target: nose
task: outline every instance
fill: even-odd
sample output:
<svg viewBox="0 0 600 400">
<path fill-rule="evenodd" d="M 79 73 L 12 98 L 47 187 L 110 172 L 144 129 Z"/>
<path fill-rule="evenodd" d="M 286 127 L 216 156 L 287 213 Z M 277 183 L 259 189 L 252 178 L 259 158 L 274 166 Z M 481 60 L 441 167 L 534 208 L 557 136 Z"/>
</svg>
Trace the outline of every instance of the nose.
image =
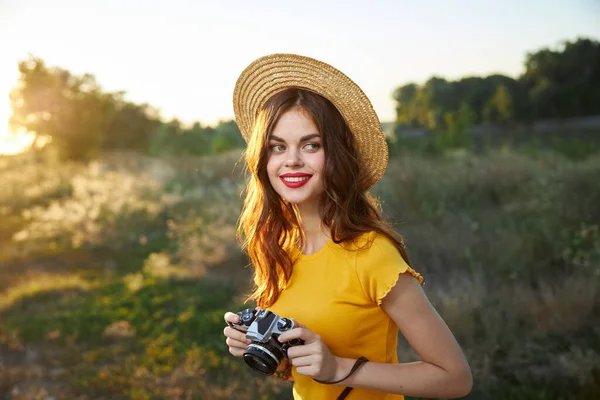
<svg viewBox="0 0 600 400">
<path fill-rule="evenodd" d="M 285 162 L 285 167 L 290 168 L 303 166 L 303 162 L 297 152 L 291 152 L 289 153 L 289 157 Z"/>
</svg>

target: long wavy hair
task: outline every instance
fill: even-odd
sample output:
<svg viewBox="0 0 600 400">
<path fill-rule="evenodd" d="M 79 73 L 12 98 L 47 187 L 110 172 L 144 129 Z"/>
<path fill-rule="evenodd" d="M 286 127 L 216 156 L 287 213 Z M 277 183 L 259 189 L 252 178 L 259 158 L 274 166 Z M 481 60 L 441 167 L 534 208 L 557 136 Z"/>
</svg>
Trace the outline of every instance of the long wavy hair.
<svg viewBox="0 0 600 400">
<path fill-rule="evenodd" d="M 247 252 L 254 270 L 254 287 L 247 300 L 255 300 L 258 306 L 266 308 L 272 305 L 286 286 L 292 274 L 295 250 L 304 248 L 305 236 L 300 227 L 297 207 L 281 197 L 272 187 L 266 170 L 269 154 L 269 136 L 281 115 L 293 108 L 300 107 L 310 116 L 321 134 L 325 154 L 324 177 L 324 192 L 319 205 L 322 226 L 329 228 L 334 243 L 352 242 L 363 234 L 374 231 L 387 237 L 393 242 L 406 262 L 410 264 L 402 239 L 382 217 L 380 202 L 370 194 L 362 181 L 355 179 L 360 176 L 360 165 L 354 138 L 341 114 L 330 101 L 315 93 L 297 88 L 291 88 L 280 92 L 268 99 L 260 111 L 244 154 L 247 177 L 243 207 L 238 223 L 237 236 L 243 249 Z"/>
</svg>

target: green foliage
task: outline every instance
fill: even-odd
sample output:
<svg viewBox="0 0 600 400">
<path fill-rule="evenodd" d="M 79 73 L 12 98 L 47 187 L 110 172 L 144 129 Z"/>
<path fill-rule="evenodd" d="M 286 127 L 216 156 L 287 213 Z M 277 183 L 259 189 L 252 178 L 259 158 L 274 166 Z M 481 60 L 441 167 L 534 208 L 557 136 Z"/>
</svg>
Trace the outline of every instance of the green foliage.
<svg viewBox="0 0 600 400">
<path fill-rule="evenodd" d="M 189 129 L 182 128 L 178 120 L 174 120 L 166 124 L 161 124 L 155 131 L 150 140 L 148 148 L 148 153 L 153 156 L 194 155 L 204 155 L 222 153 L 238 148 L 243 148 L 245 143 L 234 120 L 222 121 L 214 128 L 210 127 L 203 127 L 197 122 Z"/>
<path fill-rule="evenodd" d="M 526 55 L 525 72 L 520 79 L 528 91 L 532 109 L 532 118 L 562 118 L 592 115 L 600 113 L 600 42 L 591 39 L 579 38 L 575 41 L 564 41 L 561 49 L 555 51 L 547 48 Z"/>
<path fill-rule="evenodd" d="M 584 265 L 600 266 L 600 256 L 595 227 L 600 219 L 600 182 L 594 176 L 600 176 L 600 166 L 597 156 L 574 163 L 556 154 L 540 152 L 535 159 L 507 151 L 480 157 L 465 152 L 451 157 L 427 158 L 406 154 L 390 166 L 377 191 L 384 202 L 384 208 L 394 220 L 411 221 L 418 224 L 406 226 L 408 237 L 414 237 L 415 243 L 409 251 L 420 265 L 427 265 L 431 272 L 444 274 L 447 265 L 468 266 L 475 260 L 479 272 L 493 274 L 494 278 L 535 280 L 539 276 L 551 277 L 563 273 L 581 271 Z M 445 237 L 438 244 L 444 249 L 434 250 L 424 244 L 431 233 Z M 441 265 L 436 260 L 438 251 L 445 261 Z M 456 240 L 450 239 L 454 233 L 458 236 Z"/>
<path fill-rule="evenodd" d="M 38 135 L 50 137 L 52 142 L 59 148 L 63 159 L 86 160 L 96 157 L 103 144 L 106 131 L 115 113 L 114 98 L 112 94 L 103 93 L 92 75 L 75 76 L 65 70 L 57 68 L 48 68 L 41 59 L 32 57 L 19 63 L 20 78 L 17 87 L 12 90 L 10 95 L 13 112 L 10 122 L 13 129 L 23 128 Z"/>
<path fill-rule="evenodd" d="M 406 137 L 400 127 L 387 138 L 390 157 L 392 158 L 402 154 L 410 153 L 434 156 L 440 155 L 450 151 L 466 148 L 470 146 L 472 139 L 467 130 L 473 125 L 476 115 L 467 103 L 463 103 L 456 112 L 446 112 L 442 127 L 429 134 L 416 137 Z"/>
<path fill-rule="evenodd" d="M 20 337 L 27 341 L 43 339 L 48 333 L 57 330 L 65 337 L 73 337 L 84 343 L 93 344 L 102 342 L 106 327 L 117 321 L 127 321 L 139 337 L 154 340 L 159 339 L 165 335 L 169 336 L 176 352 L 181 353 L 184 349 L 194 345 L 213 350 L 224 350 L 219 334 L 222 329 L 222 315 L 230 308 L 234 306 L 230 304 L 235 288 L 202 281 L 183 281 L 158 279 L 144 272 L 140 290 L 131 290 L 123 281 L 105 282 L 99 289 L 72 297 L 74 301 L 65 301 L 64 297 L 48 293 L 39 297 L 54 298 L 56 305 L 48 305 L 48 309 L 37 307 L 25 317 L 21 314 L 7 315 L 5 322 L 8 326 L 17 329 Z M 23 309 L 29 309 L 30 299 L 23 299 L 19 306 Z"/>
<path fill-rule="evenodd" d="M 396 89 L 393 95 L 396 102 L 396 123 L 398 127 L 423 128 L 434 130 L 449 128 L 444 119 L 445 114 L 457 112 L 462 104 L 467 104 L 474 112 L 473 124 L 487 124 L 510 125 L 516 123 L 523 123 L 542 118 L 561 118 L 587 116 L 600 114 L 600 42 L 589 39 L 578 38 L 575 42 L 566 41 L 559 51 L 544 49 L 528 54 L 525 61 L 525 73 L 516 79 L 500 75 L 492 75 L 485 77 L 466 77 L 456 81 L 450 81 L 437 77 L 432 77 L 422 85 L 410 83 Z"/>
<path fill-rule="evenodd" d="M 147 148 L 151 135 L 160 124 L 158 111 L 154 109 L 148 104 L 143 104 L 139 105 L 125 101 L 120 96 L 115 98 L 115 114 L 105 133 L 106 137 L 103 148 L 108 149 L 130 149 L 134 150 Z"/>
<path fill-rule="evenodd" d="M 510 92 L 508 90 L 504 85 L 501 84 L 497 86 L 496 92 L 492 98 L 487 102 L 483 110 L 483 121 L 486 123 L 497 123 L 501 125 L 505 125 L 515 120 L 514 116 L 513 103 Z"/>
<path fill-rule="evenodd" d="M 32 57 L 19 63 L 20 79 L 11 93 L 12 118 L 10 122 L 14 130 L 24 129 L 35 134 L 39 138 L 49 137 L 52 145 L 57 148 L 62 159 L 85 161 L 97 158 L 100 151 L 108 149 L 135 150 L 155 156 L 166 155 L 203 155 L 226 152 L 233 149 L 245 147 L 245 143 L 234 121 L 222 121 L 215 127 L 203 127 L 197 122 L 190 128 L 184 128 L 177 119 L 167 122 L 161 121 L 158 111 L 147 104 L 135 104 L 124 99 L 125 92 L 105 93 L 91 75 L 76 76 L 64 69 L 47 67 L 41 59 Z"/>
<path fill-rule="evenodd" d="M 453 82 L 437 77 L 431 78 L 421 86 L 411 83 L 396 89 L 393 96 L 396 101 L 397 126 L 437 130 L 449 128 L 445 120 L 445 115 L 459 112 L 460 108 L 466 104 L 473 112 L 472 124 L 478 124 L 484 122 L 511 122 L 524 113 L 523 90 L 514 79 L 500 75 L 493 75 L 485 78 L 469 77 Z"/>
<path fill-rule="evenodd" d="M 23 155 L 0 159 L 0 168 L 10 193 L 0 197 L 1 223 L 2 275 L 0 286 L 0 356 L 9 348 L 42 352 L 36 366 L 67 391 L 61 398 L 88 397 L 126 399 L 202 398 L 211 399 L 289 399 L 290 387 L 252 374 L 242 361 L 229 356 L 223 338 L 223 312 L 240 309 L 251 281 L 247 261 L 236 245 L 234 228 L 241 205 L 242 175 L 231 175 L 240 153 L 234 151 L 213 156 L 154 159 L 131 152 L 111 152 L 85 167 L 74 163 L 57 164 Z M 430 157 L 408 153 L 391 160 L 384 178 L 372 189 L 390 219 L 404 222 L 397 230 L 404 235 L 413 266 L 425 276 L 428 296 L 462 345 L 475 375 L 474 399 L 560 399 L 597 393 L 593 382 L 600 368 L 598 319 L 600 264 L 600 160 L 596 154 L 576 163 L 558 154 L 540 151 L 531 157 L 507 150 L 477 156 L 465 151 Z M 18 372 L 29 369 L 23 350 L 0 366 L 0 391 L 38 379 Z M 468 107 L 454 117 L 455 129 L 470 118 Z M 417 359 L 402 344 L 398 354 L 403 362 Z M 69 372 L 54 377 L 57 368 Z"/>
<path fill-rule="evenodd" d="M 589 139 L 574 137 L 564 138 L 566 137 L 552 137 L 550 140 L 550 146 L 559 153 L 572 160 L 583 160 L 595 153 L 597 153 L 600 148 L 597 142 Z"/>
<path fill-rule="evenodd" d="M 236 123 L 232 120 L 228 121 L 223 121 L 218 124 L 215 130 L 215 134 L 211 144 L 212 153 L 216 154 L 219 153 L 223 153 L 238 148 L 240 149 L 245 147 L 245 142 Z"/>
</svg>

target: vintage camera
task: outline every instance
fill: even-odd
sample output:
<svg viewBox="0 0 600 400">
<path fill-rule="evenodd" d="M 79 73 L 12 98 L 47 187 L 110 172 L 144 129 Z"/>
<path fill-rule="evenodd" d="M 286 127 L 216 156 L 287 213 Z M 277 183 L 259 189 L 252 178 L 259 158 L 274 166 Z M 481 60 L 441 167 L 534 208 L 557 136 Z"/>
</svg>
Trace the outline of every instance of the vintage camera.
<svg viewBox="0 0 600 400">
<path fill-rule="evenodd" d="M 287 351 L 289 347 L 305 344 L 302 339 L 293 339 L 284 343 L 278 342 L 278 336 L 298 326 L 292 319 L 282 318 L 270 311 L 266 310 L 249 308 L 237 313 L 241 317 L 238 324 L 228 323 L 232 328 L 246 333 L 247 338 L 252 341 L 243 355 L 244 360 L 252 369 L 263 375 L 273 375 L 279 366 L 282 360 L 287 359 Z"/>
</svg>

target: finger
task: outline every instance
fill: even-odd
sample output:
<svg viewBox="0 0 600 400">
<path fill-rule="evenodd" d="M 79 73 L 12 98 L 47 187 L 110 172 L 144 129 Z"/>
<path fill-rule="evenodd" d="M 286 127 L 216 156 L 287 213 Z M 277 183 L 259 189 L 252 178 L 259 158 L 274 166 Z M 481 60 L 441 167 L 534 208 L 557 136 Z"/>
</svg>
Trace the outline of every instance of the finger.
<svg viewBox="0 0 600 400">
<path fill-rule="evenodd" d="M 317 371 L 315 366 L 311 365 L 306 365 L 308 366 L 301 366 L 296 368 L 296 372 L 302 375 L 306 376 L 315 377 Z"/>
<path fill-rule="evenodd" d="M 242 342 L 251 343 L 251 341 L 246 335 L 244 332 L 237 331 L 236 329 L 230 327 L 226 327 L 224 330 L 224 335 L 229 338 Z"/>
<path fill-rule="evenodd" d="M 242 332 L 228 326 L 224 328 L 224 335 L 229 338 L 242 342 L 251 343 L 251 340 L 247 338 L 245 333 Z"/>
<path fill-rule="evenodd" d="M 230 347 L 229 350 L 230 354 L 231 354 L 236 357 L 243 357 L 245 350 L 239 349 L 234 347 Z"/>
<path fill-rule="evenodd" d="M 239 341 L 231 338 L 227 338 L 226 340 L 226 344 L 230 347 L 233 347 L 245 350 L 248 346 L 248 343 L 246 342 Z"/>
<path fill-rule="evenodd" d="M 224 318 L 225 322 L 235 323 L 239 323 L 240 319 L 240 316 L 231 312 L 227 312 L 226 314 L 225 312 Z"/>
<path fill-rule="evenodd" d="M 300 357 L 292 359 L 290 361 L 293 366 L 299 367 L 312 365 L 314 362 L 314 358 L 311 354 L 306 356 Z"/>
<path fill-rule="evenodd" d="M 303 339 L 307 344 L 316 341 L 320 337 L 306 327 L 298 327 L 300 328 L 295 328 L 288 331 L 279 336 L 278 340 L 281 342 L 285 342 L 289 341 L 293 339 Z"/>
<path fill-rule="evenodd" d="M 317 353 L 319 349 L 316 343 L 294 346 L 288 348 L 287 353 L 287 357 L 291 360 L 295 358 L 303 357 Z"/>
</svg>

